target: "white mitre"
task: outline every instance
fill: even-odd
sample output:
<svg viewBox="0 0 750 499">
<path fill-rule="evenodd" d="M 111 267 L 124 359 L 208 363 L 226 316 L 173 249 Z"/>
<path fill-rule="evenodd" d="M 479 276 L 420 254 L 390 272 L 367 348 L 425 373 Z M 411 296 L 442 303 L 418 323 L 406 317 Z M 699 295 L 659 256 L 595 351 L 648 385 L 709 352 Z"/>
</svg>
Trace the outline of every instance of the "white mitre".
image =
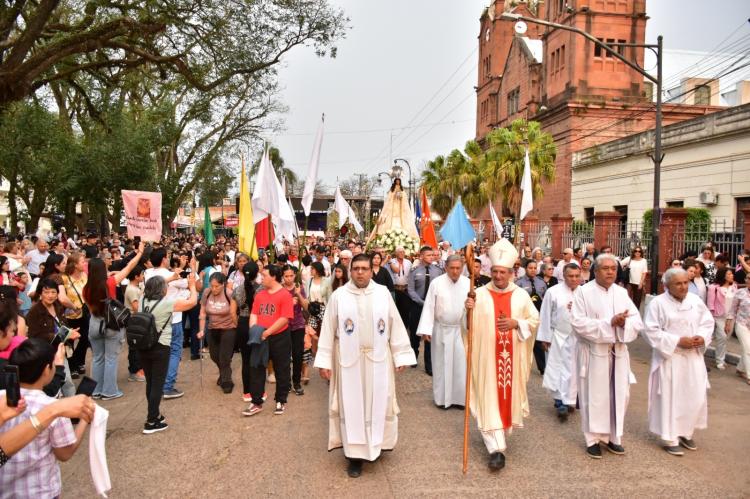
<svg viewBox="0 0 750 499">
<path fill-rule="evenodd" d="M 488 254 L 492 266 L 499 266 L 511 269 L 513 268 L 515 263 L 518 258 L 519 254 L 515 247 L 505 238 L 501 238 L 488 250 Z"/>
</svg>

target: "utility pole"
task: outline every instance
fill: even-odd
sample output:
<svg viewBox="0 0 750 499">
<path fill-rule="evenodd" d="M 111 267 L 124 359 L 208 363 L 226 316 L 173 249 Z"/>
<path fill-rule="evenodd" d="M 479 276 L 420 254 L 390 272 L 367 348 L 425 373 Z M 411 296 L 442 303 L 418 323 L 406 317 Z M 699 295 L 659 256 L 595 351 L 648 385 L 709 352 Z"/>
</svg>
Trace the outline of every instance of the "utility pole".
<svg viewBox="0 0 750 499">
<path fill-rule="evenodd" d="M 651 272 L 651 294 L 658 294 L 659 241 L 660 205 L 660 183 L 661 163 L 663 159 L 662 146 L 662 94 L 663 74 L 662 70 L 663 60 L 663 36 L 657 36 L 657 44 L 619 43 L 604 43 L 591 34 L 581 29 L 571 26 L 523 16 L 510 12 L 506 12 L 500 17 L 505 20 L 516 21 L 516 33 L 523 34 L 526 30 L 526 23 L 532 23 L 576 33 L 582 36 L 606 52 L 611 56 L 621 61 L 633 70 L 656 85 L 656 106 L 654 136 L 654 152 L 652 158 L 654 166 L 653 194 L 652 237 L 649 252 Z M 657 58 L 657 76 L 655 77 L 622 55 L 619 50 L 625 48 L 643 48 L 653 51 Z"/>
</svg>

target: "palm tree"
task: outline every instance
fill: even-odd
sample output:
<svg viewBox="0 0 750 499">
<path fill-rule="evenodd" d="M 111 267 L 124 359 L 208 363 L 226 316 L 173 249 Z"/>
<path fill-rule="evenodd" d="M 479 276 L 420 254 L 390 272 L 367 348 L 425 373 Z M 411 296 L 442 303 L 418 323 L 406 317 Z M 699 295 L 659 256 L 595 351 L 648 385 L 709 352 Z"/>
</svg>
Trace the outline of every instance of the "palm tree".
<svg viewBox="0 0 750 499">
<path fill-rule="evenodd" d="M 430 208 L 443 218 L 447 217 L 453 204 L 449 184 L 449 169 L 446 157 L 440 155 L 433 160 L 428 162 L 421 175 L 421 184 L 424 188 L 428 197 L 431 199 Z"/>
<path fill-rule="evenodd" d="M 447 157 L 439 156 L 428 163 L 422 174 L 422 184 L 431 200 L 431 208 L 442 217 L 446 217 L 460 195 L 465 208 L 471 213 L 481 209 L 489 200 L 489 189 L 481 174 L 484 161 L 484 154 L 479 144 L 472 140 L 466 143 L 463 152 L 455 148 Z"/>
<path fill-rule="evenodd" d="M 487 180 L 482 186 L 487 193 L 494 193 L 502 195 L 506 207 L 514 214 L 519 213 L 522 197 L 521 185 L 524 169 L 524 157 L 527 146 L 529 151 L 533 196 L 536 201 L 544 195 L 543 182 L 554 183 L 555 171 L 556 146 L 551 135 L 542 131 L 539 122 L 517 119 L 507 128 L 494 129 L 487 136 L 488 148 L 485 153 L 481 176 Z"/>
<path fill-rule="evenodd" d="M 271 146 L 268 150 L 269 158 L 275 173 L 280 182 L 286 181 L 287 192 L 294 192 L 296 184 L 300 181 L 297 174 L 292 170 L 284 166 L 284 160 L 278 148 Z M 252 166 L 250 170 L 250 177 L 257 175 L 260 166 L 261 158 L 259 158 Z"/>
</svg>

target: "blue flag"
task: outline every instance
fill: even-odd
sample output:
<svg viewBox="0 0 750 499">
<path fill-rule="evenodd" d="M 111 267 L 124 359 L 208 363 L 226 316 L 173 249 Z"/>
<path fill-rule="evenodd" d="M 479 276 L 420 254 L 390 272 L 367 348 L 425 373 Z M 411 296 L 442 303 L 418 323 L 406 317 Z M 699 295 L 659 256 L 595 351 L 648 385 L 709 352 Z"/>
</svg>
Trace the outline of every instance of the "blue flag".
<svg viewBox="0 0 750 499">
<path fill-rule="evenodd" d="M 454 249 L 461 249 L 476 238 L 476 234 L 469 220 L 460 198 L 449 214 L 443 226 L 440 230 L 441 237 L 450 243 Z"/>
<path fill-rule="evenodd" d="M 419 199 L 415 199 L 415 221 L 418 233 L 421 235 L 421 223 L 422 215 L 420 203 Z"/>
</svg>

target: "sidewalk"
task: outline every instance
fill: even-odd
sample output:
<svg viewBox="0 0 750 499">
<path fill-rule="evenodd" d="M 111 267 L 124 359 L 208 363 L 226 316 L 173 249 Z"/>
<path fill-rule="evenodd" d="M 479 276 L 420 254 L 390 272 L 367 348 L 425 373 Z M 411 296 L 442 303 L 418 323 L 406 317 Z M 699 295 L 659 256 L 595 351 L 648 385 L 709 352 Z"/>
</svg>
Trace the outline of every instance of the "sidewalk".
<svg viewBox="0 0 750 499">
<path fill-rule="evenodd" d="M 741 351 L 742 353 L 742 348 L 740 343 L 736 336 L 733 336 L 728 339 L 727 348 L 726 363 L 736 366 L 739 362 Z M 715 357 L 715 347 L 709 346 L 706 351 L 705 358 L 714 359 Z"/>
</svg>

